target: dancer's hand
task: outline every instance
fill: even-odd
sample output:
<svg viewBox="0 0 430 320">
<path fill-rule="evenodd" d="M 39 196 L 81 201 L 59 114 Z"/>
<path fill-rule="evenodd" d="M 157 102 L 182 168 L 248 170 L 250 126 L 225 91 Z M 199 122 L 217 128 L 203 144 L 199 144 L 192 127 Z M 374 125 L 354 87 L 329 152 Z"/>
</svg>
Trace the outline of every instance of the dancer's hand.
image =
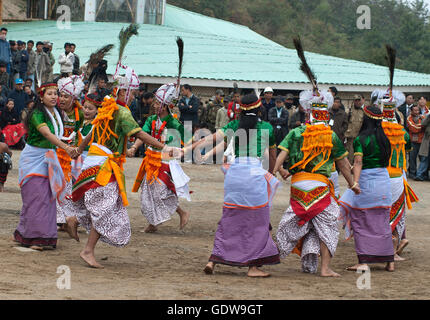
<svg viewBox="0 0 430 320">
<path fill-rule="evenodd" d="M 361 191 L 360 187 L 358 183 L 355 183 L 353 187 L 351 189 L 354 193 L 358 195 L 359 193 L 360 195 Z"/>
<path fill-rule="evenodd" d="M 283 179 L 286 180 L 291 176 L 291 173 L 287 170 L 283 168 L 280 168 L 279 171 L 280 174 Z"/>
<path fill-rule="evenodd" d="M 79 155 L 77 151 L 77 148 L 76 147 L 68 146 L 64 149 L 66 152 L 70 157 L 70 158 L 74 159 L 78 157 Z"/>
<path fill-rule="evenodd" d="M 136 150 L 136 149 L 133 145 L 131 148 L 126 151 L 126 156 L 131 158 L 135 156 Z"/>
</svg>

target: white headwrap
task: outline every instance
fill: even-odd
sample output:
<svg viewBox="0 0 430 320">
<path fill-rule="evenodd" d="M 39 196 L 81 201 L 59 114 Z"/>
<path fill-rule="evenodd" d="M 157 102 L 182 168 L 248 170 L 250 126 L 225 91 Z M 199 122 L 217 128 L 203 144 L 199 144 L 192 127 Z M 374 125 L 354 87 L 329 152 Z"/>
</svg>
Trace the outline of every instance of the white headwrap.
<svg viewBox="0 0 430 320">
<path fill-rule="evenodd" d="M 74 97 L 76 99 L 78 99 L 85 85 L 82 79 L 84 75 L 83 74 L 80 76 L 74 75 L 70 77 L 64 78 L 59 79 L 57 83 L 58 87 L 60 93 L 63 92 Z"/>
<path fill-rule="evenodd" d="M 394 122 L 398 123 L 395 115 L 395 111 L 393 107 L 397 108 L 403 104 L 406 99 L 405 95 L 401 92 L 396 90 L 392 90 L 391 96 L 389 89 L 383 90 L 378 89 L 373 91 L 371 95 L 371 100 L 377 99 L 373 103 L 378 106 L 384 115 L 384 121 Z"/>
<path fill-rule="evenodd" d="M 312 115 L 312 110 L 319 111 L 328 111 L 332 106 L 334 102 L 334 98 L 330 92 L 318 90 L 319 96 L 312 90 L 306 90 L 301 92 L 299 96 L 300 105 L 307 111 L 305 112 L 310 113 L 310 120 L 311 124 L 315 124 L 324 123 L 316 120 Z M 317 104 L 321 105 L 321 107 L 314 106 Z"/>
<path fill-rule="evenodd" d="M 167 105 L 167 106 L 175 102 L 173 101 L 179 98 L 179 88 L 177 84 L 171 83 L 170 84 L 166 84 L 162 86 L 157 90 L 155 94 L 155 98 L 163 105 Z"/>
<path fill-rule="evenodd" d="M 124 89 L 126 90 L 126 94 L 125 101 L 123 102 L 127 102 L 129 98 L 130 92 L 132 90 L 138 89 L 140 84 L 140 81 L 138 77 L 133 69 L 127 66 L 125 66 L 118 62 L 115 73 L 113 77 L 113 80 L 118 83 L 117 85 L 118 89 Z M 125 71 L 125 75 L 123 76 L 119 75 L 120 71 L 120 69 L 124 69 Z"/>
</svg>

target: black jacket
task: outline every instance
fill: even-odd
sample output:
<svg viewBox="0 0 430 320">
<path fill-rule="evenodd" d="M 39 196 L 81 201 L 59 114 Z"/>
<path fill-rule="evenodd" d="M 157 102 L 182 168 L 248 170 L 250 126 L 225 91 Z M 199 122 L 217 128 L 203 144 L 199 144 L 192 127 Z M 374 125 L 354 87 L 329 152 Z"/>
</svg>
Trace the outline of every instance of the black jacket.
<svg viewBox="0 0 430 320">
<path fill-rule="evenodd" d="M 198 119 L 198 111 L 200 104 L 200 100 L 194 95 L 193 94 L 189 101 L 188 105 L 187 105 L 185 97 L 182 97 L 178 104 L 178 107 L 180 111 L 180 120 L 185 126 L 185 121 L 192 121 L 192 125 L 194 126 L 198 124 L 199 120 Z"/>
<path fill-rule="evenodd" d="M 14 125 L 19 123 L 20 122 L 20 118 L 19 113 L 16 111 L 15 106 L 10 112 L 9 109 L 6 107 L 4 107 L 0 112 L 0 129 L 2 129 L 8 125 Z"/>
<path fill-rule="evenodd" d="M 277 108 L 275 107 L 271 108 L 268 112 L 268 120 L 272 126 L 273 127 L 276 140 L 276 143 L 279 144 L 285 137 L 288 133 L 289 129 L 288 130 L 289 115 L 288 111 L 284 108 L 281 109 L 281 114 L 279 118 L 278 119 L 277 112 Z M 280 126 L 280 128 L 277 127 Z"/>
</svg>

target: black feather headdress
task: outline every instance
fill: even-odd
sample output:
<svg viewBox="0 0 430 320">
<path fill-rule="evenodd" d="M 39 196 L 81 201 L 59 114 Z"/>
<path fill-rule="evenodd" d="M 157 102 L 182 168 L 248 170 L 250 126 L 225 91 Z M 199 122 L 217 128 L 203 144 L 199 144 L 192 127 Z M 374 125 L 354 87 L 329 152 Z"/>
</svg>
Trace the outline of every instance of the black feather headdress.
<svg viewBox="0 0 430 320">
<path fill-rule="evenodd" d="M 126 29 L 122 28 L 120 32 L 118 37 L 119 39 L 119 53 L 118 62 L 121 62 L 125 48 L 129 41 L 133 35 L 138 35 L 138 31 L 139 25 L 137 24 L 130 24 Z"/>
<path fill-rule="evenodd" d="M 309 80 L 312 84 L 314 89 L 317 90 L 317 80 L 314 74 L 307 63 L 303 48 L 300 37 L 298 36 L 297 38 L 293 38 L 294 45 L 296 49 L 299 59 L 301 60 L 300 69 L 308 78 Z"/>
<path fill-rule="evenodd" d="M 392 92 L 393 86 L 394 73 L 395 69 L 396 51 L 394 48 L 387 44 L 385 45 L 387 53 L 386 58 L 385 56 L 388 66 L 390 75 L 389 82 L 389 86 L 390 92 Z"/>
<path fill-rule="evenodd" d="M 177 37 L 176 44 L 177 42 L 179 60 L 178 71 L 177 83 L 178 89 L 180 85 L 180 81 L 182 73 L 183 63 L 184 47 L 184 43 L 181 37 Z"/>
</svg>

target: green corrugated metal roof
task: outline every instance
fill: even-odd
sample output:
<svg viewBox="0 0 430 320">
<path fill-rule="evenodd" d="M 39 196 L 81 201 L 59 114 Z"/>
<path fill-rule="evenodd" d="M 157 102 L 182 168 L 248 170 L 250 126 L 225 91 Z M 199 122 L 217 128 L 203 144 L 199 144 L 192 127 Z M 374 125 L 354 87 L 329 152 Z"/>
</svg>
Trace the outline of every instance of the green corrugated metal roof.
<svg viewBox="0 0 430 320">
<path fill-rule="evenodd" d="M 299 69 L 299 62 L 295 50 L 285 48 L 245 27 L 225 21 L 204 16 L 169 5 L 167 4 L 165 26 L 142 24 L 138 36 L 131 39 L 125 53 L 125 64 L 130 65 L 140 76 L 165 77 L 175 77 L 177 70 L 177 59 L 176 36 L 180 36 L 184 39 L 185 45 L 183 77 L 204 79 L 261 82 L 277 82 L 308 83 L 307 79 Z M 77 45 L 77 53 L 83 63 L 95 49 L 109 43 L 118 44 L 117 36 L 124 23 L 91 22 L 71 22 L 71 29 L 58 29 L 56 21 L 35 21 L 31 22 L 8 24 L 8 39 L 21 40 L 49 40 L 54 43 L 54 55 L 56 59 L 63 50 L 64 41 L 73 42 Z M 377 65 L 312 53 L 307 53 L 308 60 L 321 84 L 367 85 L 388 85 L 388 68 Z M 397 70 L 394 82 L 396 86 L 430 86 L 430 75 L 407 71 Z M 107 59 L 109 64 L 108 73 L 113 74 L 117 56 L 117 48 Z M 54 72 L 59 73 L 59 66 L 56 62 Z"/>
</svg>

